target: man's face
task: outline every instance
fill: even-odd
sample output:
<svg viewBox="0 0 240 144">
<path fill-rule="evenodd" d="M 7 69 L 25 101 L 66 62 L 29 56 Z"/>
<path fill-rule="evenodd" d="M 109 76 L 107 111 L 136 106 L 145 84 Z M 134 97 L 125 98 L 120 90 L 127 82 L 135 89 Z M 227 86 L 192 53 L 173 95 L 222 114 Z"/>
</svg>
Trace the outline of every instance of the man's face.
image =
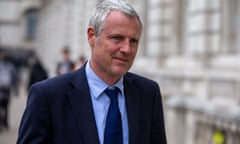
<svg viewBox="0 0 240 144">
<path fill-rule="evenodd" d="M 65 60 L 69 60 L 70 56 L 70 52 L 68 51 L 64 51 L 62 55 L 63 55 L 63 59 Z"/>
<path fill-rule="evenodd" d="M 107 17 L 104 22 L 102 31 L 98 37 L 94 35 L 95 30 L 91 27 L 88 28 L 88 39 L 90 44 L 92 48 L 92 55 L 90 64 L 93 69 L 99 77 L 100 76 L 104 80 L 112 79 L 116 81 L 124 74 L 128 71 L 132 64 L 136 55 L 138 47 L 141 31 L 140 23 L 138 21 L 136 17 L 129 17 L 120 12 L 116 11 L 112 11 Z"/>
</svg>

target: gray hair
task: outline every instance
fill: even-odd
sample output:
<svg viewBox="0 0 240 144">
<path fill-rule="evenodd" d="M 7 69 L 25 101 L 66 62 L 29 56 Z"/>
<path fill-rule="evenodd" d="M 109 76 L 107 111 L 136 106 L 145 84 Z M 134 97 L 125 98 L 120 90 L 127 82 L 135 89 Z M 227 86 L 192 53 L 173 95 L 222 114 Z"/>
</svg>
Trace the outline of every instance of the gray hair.
<svg viewBox="0 0 240 144">
<path fill-rule="evenodd" d="M 123 0 L 106 0 L 101 3 L 97 5 L 97 6 L 94 10 L 91 17 L 90 16 L 89 26 L 92 26 L 95 30 L 95 35 L 98 36 L 99 36 L 102 30 L 104 21 L 109 14 L 110 12 L 114 10 L 119 11 L 127 15 L 132 17 L 136 17 L 139 22 L 141 28 L 142 30 L 142 24 L 141 20 L 139 16 L 135 10 L 130 3 L 127 2 Z"/>
</svg>

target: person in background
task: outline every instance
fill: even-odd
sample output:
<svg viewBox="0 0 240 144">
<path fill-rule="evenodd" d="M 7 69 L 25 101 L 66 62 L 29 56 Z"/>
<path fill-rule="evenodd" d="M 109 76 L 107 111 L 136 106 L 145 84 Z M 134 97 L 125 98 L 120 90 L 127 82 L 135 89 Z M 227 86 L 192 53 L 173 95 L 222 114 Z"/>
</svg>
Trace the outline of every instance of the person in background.
<svg viewBox="0 0 240 144">
<path fill-rule="evenodd" d="M 86 61 L 86 57 L 83 55 L 81 55 L 75 65 L 75 66 L 74 70 L 78 70 L 81 66 L 83 66 Z"/>
<path fill-rule="evenodd" d="M 130 3 L 122 0 L 117 0 L 113 1 L 107 0 L 97 5 L 90 20 L 87 30 L 88 41 L 91 48 L 91 58 L 78 70 L 49 79 L 33 85 L 30 91 L 26 108 L 20 124 L 17 144 L 38 144 L 42 143 L 61 144 L 65 144 L 69 143 L 74 144 L 167 144 L 166 139 L 164 119 L 162 100 L 159 85 L 154 81 L 144 77 L 128 71 L 132 65 L 138 50 L 138 47 L 142 31 L 142 23 L 138 15 Z"/>
<path fill-rule="evenodd" d="M 39 59 L 36 55 L 37 54 L 32 54 L 30 57 L 29 62 L 29 66 L 30 72 L 29 76 L 28 89 L 30 89 L 30 88 L 34 83 L 44 80 L 48 78 L 48 75 L 46 70 L 43 66 Z"/>
<path fill-rule="evenodd" d="M 9 127 L 9 122 L 8 118 L 9 114 L 9 106 L 11 91 L 14 87 L 15 89 L 16 77 L 16 70 L 14 65 L 13 64 L 9 55 L 5 53 L 0 53 L 0 127 L 2 127 L 8 129 Z"/>
<path fill-rule="evenodd" d="M 63 57 L 62 61 L 58 62 L 56 72 L 57 75 L 61 75 L 62 74 L 67 73 L 74 70 L 74 63 L 70 58 L 70 52 L 71 54 L 69 47 L 65 46 L 63 50 L 62 51 L 62 59 Z"/>
</svg>

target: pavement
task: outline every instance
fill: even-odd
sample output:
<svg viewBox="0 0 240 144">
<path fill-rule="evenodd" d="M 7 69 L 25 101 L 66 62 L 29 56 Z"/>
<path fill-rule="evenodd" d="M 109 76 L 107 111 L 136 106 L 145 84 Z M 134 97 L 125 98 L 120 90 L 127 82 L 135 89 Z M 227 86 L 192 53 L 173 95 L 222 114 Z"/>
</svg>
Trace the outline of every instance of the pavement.
<svg viewBox="0 0 240 144">
<path fill-rule="evenodd" d="M 12 96 L 11 99 L 10 103 L 9 118 L 9 129 L 2 129 L 0 132 L 0 144 L 15 144 L 17 139 L 18 128 L 20 123 L 21 118 L 25 107 L 26 102 L 26 98 L 27 98 L 25 94 L 21 94 L 20 96 Z"/>
</svg>

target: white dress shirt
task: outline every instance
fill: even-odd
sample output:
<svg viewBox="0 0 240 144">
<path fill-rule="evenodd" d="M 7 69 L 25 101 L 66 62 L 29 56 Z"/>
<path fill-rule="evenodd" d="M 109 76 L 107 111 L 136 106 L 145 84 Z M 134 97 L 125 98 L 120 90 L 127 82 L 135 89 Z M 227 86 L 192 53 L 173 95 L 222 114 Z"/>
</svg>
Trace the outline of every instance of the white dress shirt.
<svg viewBox="0 0 240 144">
<path fill-rule="evenodd" d="M 86 67 L 85 72 L 86 70 L 86 75 L 88 83 L 90 90 L 91 99 L 92 101 L 94 114 L 98 133 L 100 144 L 103 144 L 104 138 L 104 132 L 106 121 L 107 114 L 110 103 L 110 99 L 109 98 L 103 91 L 107 88 L 112 88 L 97 76 L 90 66 L 90 62 L 88 60 Z M 126 109 L 124 92 L 123 77 L 116 83 L 111 87 L 115 87 L 119 88 L 120 92 L 118 94 L 119 108 L 121 113 L 123 132 L 123 144 L 128 144 L 129 135 L 128 134 L 128 122 Z"/>
</svg>

